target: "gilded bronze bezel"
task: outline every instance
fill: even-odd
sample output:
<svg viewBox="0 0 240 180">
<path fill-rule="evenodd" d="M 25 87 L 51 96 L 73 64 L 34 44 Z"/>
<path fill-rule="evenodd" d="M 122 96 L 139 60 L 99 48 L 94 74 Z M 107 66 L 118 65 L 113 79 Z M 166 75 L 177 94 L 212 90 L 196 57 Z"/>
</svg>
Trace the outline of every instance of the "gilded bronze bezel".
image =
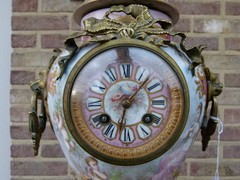
<svg viewBox="0 0 240 180">
<path fill-rule="evenodd" d="M 126 39 L 119 39 L 117 40 L 113 40 L 103 44 L 101 44 L 87 52 L 83 57 L 81 57 L 71 71 L 66 83 L 64 91 L 63 101 L 63 106 L 66 123 L 68 127 L 70 132 L 77 143 L 87 152 L 93 156 L 103 161 L 111 164 L 127 166 L 140 164 L 145 163 L 159 157 L 172 147 L 178 139 L 182 132 L 186 124 L 189 112 L 189 107 L 190 103 L 189 96 L 189 92 L 186 80 L 180 68 L 174 60 L 168 54 L 158 47 L 156 46 L 140 40 Z M 83 67 L 94 57 L 100 53 L 107 50 L 113 48 L 122 47 L 127 46 L 142 48 L 156 54 L 165 60 L 169 65 L 176 73 L 182 88 L 183 101 L 184 105 L 183 110 L 181 116 L 178 121 L 178 125 L 179 125 L 173 133 L 172 137 L 168 138 L 169 140 L 160 147 L 159 147 L 153 152 L 142 157 L 128 158 L 130 157 L 124 159 L 125 155 L 123 153 L 121 157 L 114 156 L 110 156 L 99 151 L 92 147 L 90 142 L 86 142 L 81 136 L 75 126 L 71 111 L 70 105 L 71 93 L 73 85 L 77 76 Z M 157 143 L 154 144 L 157 145 Z"/>
</svg>

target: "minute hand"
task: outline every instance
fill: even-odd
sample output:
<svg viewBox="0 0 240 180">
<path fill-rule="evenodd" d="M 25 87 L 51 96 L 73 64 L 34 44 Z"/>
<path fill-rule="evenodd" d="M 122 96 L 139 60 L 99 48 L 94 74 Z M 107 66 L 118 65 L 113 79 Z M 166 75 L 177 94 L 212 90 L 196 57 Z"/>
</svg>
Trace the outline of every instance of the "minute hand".
<svg viewBox="0 0 240 180">
<path fill-rule="evenodd" d="M 132 101 L 134 97 L 139 91 L 148 81 L 150 77 L 149 75 L 142 83 L 136 91 L 128 98 L 130 102 Z"/>
</svg>

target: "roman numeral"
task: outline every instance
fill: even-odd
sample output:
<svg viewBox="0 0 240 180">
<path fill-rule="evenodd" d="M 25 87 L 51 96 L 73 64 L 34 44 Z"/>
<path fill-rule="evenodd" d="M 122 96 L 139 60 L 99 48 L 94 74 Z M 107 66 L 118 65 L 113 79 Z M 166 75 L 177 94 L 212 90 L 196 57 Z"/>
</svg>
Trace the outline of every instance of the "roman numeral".
<svg viewBox="0 0 240 180">
<path fill-rule="evenodd" d="M 138 81 L 140 81 L 145 71 L 145 70 L 144 68 L 138 79 Z"/>
<path fill-rule="evenodd" d="M 167 104 L 166 102 L 166 98 L 163 96 L 156 98 L 152 100 L 152 106 L 156 108 L 162 108 L 160 109 L 166 108 Z"/>
<path fill-rule="evenodd" d="M 124 141 L 127 142 L 131 141 L 131 137 L 129 132 L 130 131 L 125 128 L 124 131 Z"/>
<path fill-rule="evenodd" d="M 109 124 L 104 130 L 103 132 L 104 136 L 110 139 L 111 139 L 115 138 L 116 132 L 116 126 L 112 124 Z"/>
<path fill-rule="evenodd" d="M 140 128 L 144 137 L 147 137 L 149 134 L 141 125 Z"/>
<path fill-rule="evenodd" d="M 101 107 L 101 100 L 97 100 L 99 101 L 89 102 L 88 103 L 88 107 Z"/>
<path fill-rule="evenodd" d="M 98 115 L 94 115 L 96 116 L 91 117 L 91 120 L 93 124 L 96 128 L 100 128 L 101 127 L 100 120 L 100 114 Z"/>
<path fill-rule="evenodd" d="M 136 77 L 135 77 L 138 82 L 143 81 L 144 81 L 144 78 L 145 80 L 147 76 L 148 78 L 149 73 L 148 69 L 147 69 L 144 67 L 139 67 L 136 74 Z"/>
<path fill-rule="evenodd" d="M 153 126 L 156 126 L 160 125 L 160 124 L 162 120 L 162 115 L 157 113 L 152 112 L 154 113 L 152 113 L 153 119 Z"/>
<path fill-rule="evenodd" d="M 106 70 L 105 73 L 106 74 L 105 79 L 110 83 L 116 81 L 116 77 L 115 72 L 113 68 L 110 68 Z"/>
<path fill-rule="evenodd" d="M 124 128 L 121 134 L 121 141 L 125 143 L 128 143 L 133 141 L 134 139 L 133 131 L 128 127 Z"/>
<path fill-rule="evenodd" d="M 152 93 L 159 91 L 162 89 L 162 85 L 159 79 L 153 79 L 147 86 L 147 90 Z"/>
<path fill-rule="evenodd" d="M 91 90 L 99 94 L 101 94 L 105 93 L 106 89 L 105 85 L 100 81 L 98 80 L 94 80 L 96 81 L 93 81 L 91 88 Z"/>
<path fill-rule="evenodd" d="M 97 87 L 103 92 L 105 92 L 106 88 L 101 86 L 95 86 Z"/>
<path fill-rule="evenodd" d="M 163 106 L 165 104 L 165 100 L 152 100 L 152 105 L 159 106 Z"/>
<path fill-rule="evenodd" d="M 90 110 L 100 109 L 102 105 L 102 101 L 100 99 L 94 98 L 88 98 L 87 101 L 87 108 Z"/>
<path fill-rule="evenodd" d="M 148 91 L 152 92 L 150 91 L 156 88 L 156 87 L 160 86 L 160 85 L 159 81 L 158 83 L 156 83 L 146 89 L 148 89 Z"/>
<path fill-rule="evenodd" d="M 122 70 L 122 74 L 124 78 L 130 78 L 131 70 L 131 65 L 129 64 L 122 64 L 121 66 Z"/>
<path fill-rule="evenodd" d="M 137 128 L 138 133 L 140 138 L 144 139 L 150 136 L 151 134 L 151 129 L 148 127 L 142 124 L 139 124 Z"/>
</svg>

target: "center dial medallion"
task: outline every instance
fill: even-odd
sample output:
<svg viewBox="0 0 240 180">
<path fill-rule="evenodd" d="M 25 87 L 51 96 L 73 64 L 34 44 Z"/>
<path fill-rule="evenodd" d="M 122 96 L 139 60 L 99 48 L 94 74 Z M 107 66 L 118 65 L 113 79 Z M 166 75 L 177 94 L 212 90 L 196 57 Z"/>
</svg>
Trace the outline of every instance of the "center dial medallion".
<svg viewBox="0 0 240 180">
<path fill-rule="evenodd" d="M 139 122 L 144 114 L 148 111 L 149 106 L 149 102 L 147 92 L 143 89 L 139 90 L 139 91 L 136 95 L 133 100 L 129 100 L 129 97 L 134 94 L 137 89 L 139 88 L 139 84 L 133 81 L 128 81 L 124 80 L 124 81 L 119 82 L 111 86 L 107 92 L 104 99 L 104 104 L 105 112 L 110 115 L 111 118 L 113 122 L 118 123 L 119 119 L 121 119 L 122 113 L 124 109 L 127 109 L 125 114 L 126 126 L 131 125 L 133 125 Z"/>
</svg>

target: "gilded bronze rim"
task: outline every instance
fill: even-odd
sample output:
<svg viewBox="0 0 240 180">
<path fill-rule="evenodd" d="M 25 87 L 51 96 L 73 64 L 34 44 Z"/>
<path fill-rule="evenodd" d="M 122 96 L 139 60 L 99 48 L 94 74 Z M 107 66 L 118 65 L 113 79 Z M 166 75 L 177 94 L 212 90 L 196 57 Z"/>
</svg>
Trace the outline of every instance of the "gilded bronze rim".
<svg viewBox="0 0 240 180">
<path fill-rule="evenodd" d="M 189 93 L 187 84 L 181 70 L 172 58 L 166 53 L 162 50 L 156 46 L 150 44 L 139 40 L 114 40 L 101 45 L 96 47 L 91 50 L 80 59 L 72 70 L 67 80 L 66 85 L 64 91 L 64 101 L 63 106 L 67 125 L 72 135 L 78 144 L 86 151 L 93 156 L 103 161 L 111 164 L 127 166 L 132 165 L 142 164 L 155 159 L 162 155 L 172 147 L 178 139 L 182 132 L 186 124 L 188 116 L 189 110 Z M 184 107 L 182 107 L 181 114 L 179 118 L 178 123 L 176 126 L 176 130 L 172 133 L 171 137 L 167 137 L 166 143 L 161 146 L 161 140 L 159 135 L 159 143 L 152 143 L 151 145 L 157 146 L 156 150 L 149 154 L 145 156 L 141 157 L 140 156 L 132 158 L 124 158 L 124 154 L 120 154 L 118 157 L 113 155 L 113 156 L 105 154 L 92 147 L 86 139 L 79 134 L 79 132 L 75 126 L 71 111 L 70 105 L 71 93 L 73 85 L 78 74 L 85 65 L 94 57 L 100 53 L 107 50 L 113 48 L 120 47 L 125 46 L 142 48 L 149 51 L 154 53 L 163 58 L 168 64 L 176 73 L 180 83 L 183 91 L 181 95 L 183 100 Z M 173 125 L 170 122 L 169 125 Z"/>
<path fill-rule="evenodd" d="M 173 25 L 177 23 L 179 19 L 179 14 L 178 10 L 171 5 L 161 0 L 87 0 L 87 1 L 81 4 L 75 11 L 73 16 L 76 23 L 79 24 L 80 24 L 83 17 L 87 14 L 93 11 L 105 8 L 108 8 L 114 5 L 123 5 L 127 6 L 131 4 L 138 4 L 146 6 L 150 9 L 151 9 L 164 13 L 169 16 L 173 24 Z"/>
</svg>

